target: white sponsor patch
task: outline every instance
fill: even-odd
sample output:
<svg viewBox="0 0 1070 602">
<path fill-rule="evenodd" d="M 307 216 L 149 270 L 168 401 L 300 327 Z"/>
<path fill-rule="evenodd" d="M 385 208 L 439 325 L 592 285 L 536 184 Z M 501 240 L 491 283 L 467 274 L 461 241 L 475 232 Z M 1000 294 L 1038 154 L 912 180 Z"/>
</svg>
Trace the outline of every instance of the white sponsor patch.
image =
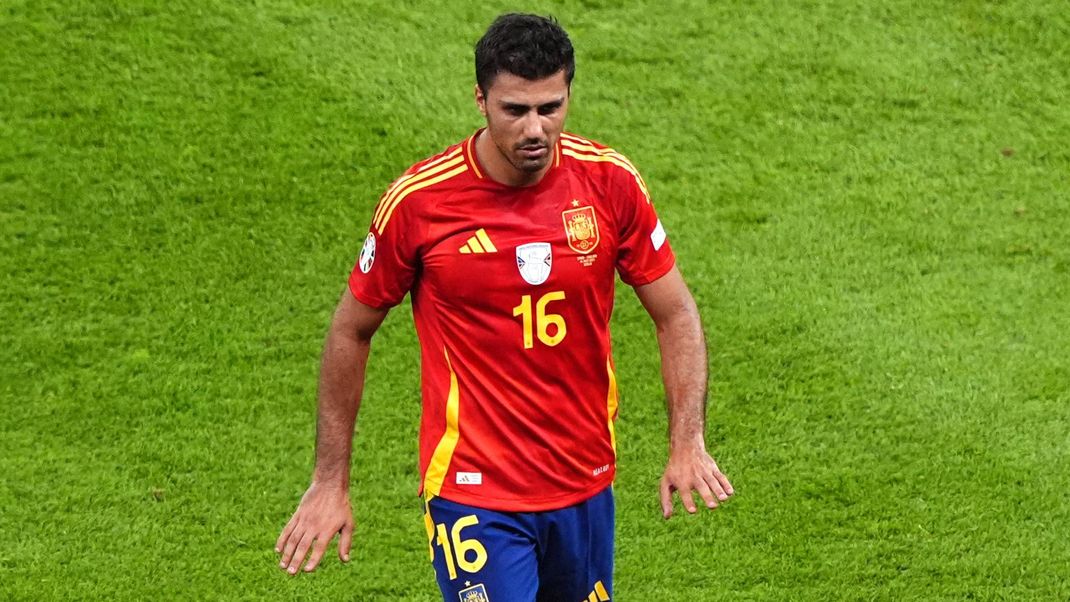
<svg viewBox="0 0 1070 602">
<path fill-rule="evenodd" d="M 461 485 L 482 485 L 482 472 L 456 472 L 456 484 Z"/>
<path fill-rule="evenodd" d="M 550 275 L 552 263 L 551 243 L 538 242 L 521 245 L 516 248 L 517 265 L 521 275 L 528 284 L 539 285 L 546 281 Z"/>
<path fill-rule="evenodd" d="M 368 273 L 372 266 L 375 258 L 376 244 L 376 240 L 373 233 L 369 232 L 367 236 L 361 251 L 358 264 L 362 273 Z"/>
<path fill-rule="evenodd" d="M 655 227 L 650 236 L 654 249 L 659 251 L 666 239 L 666 233 L 660 220 L 660 218 L 657 222 Z"/>
</svg>

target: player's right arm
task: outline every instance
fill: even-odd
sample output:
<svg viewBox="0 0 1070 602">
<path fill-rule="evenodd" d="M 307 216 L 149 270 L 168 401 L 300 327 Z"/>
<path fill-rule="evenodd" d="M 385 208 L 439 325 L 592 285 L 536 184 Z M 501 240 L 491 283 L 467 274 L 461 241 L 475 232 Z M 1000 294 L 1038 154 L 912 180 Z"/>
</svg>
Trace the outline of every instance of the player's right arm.
<svg viewBox="0 0 1070 602">
<path fill-rule="evenodd" d="M 388 308 L 380 309 L 361 303 L 346 289 L 336 309 L 324 346 L 319 383 L 315 467 L 311 484 L 302 498 L 296 511 L 281 533 L 274 549 L 281 554 L 280 567 L 294 575 L 311 548 L 311 554 L 303 569 L 307 572 L 315 569 L 335 535 L 340 534 L 338 553 L 343 562 L 348 561 L 354 525 L 349 498 L 350 459 L 354 426 L 360 403 L 372 337 L 388 313 Z"/>
<path fill-rule="evenodd" d="M 354 426 L 361 398 L 372 337 L 387 315 L 389 308 L 398 304 L 410 290 L 420 262 L 420 236 L 427 225 L 411 202 L 403 202 L 410 193 L 426 186 L 425 180 L 438 172 L 420 173 L 419 164 L 406 172 L 380 197 L 369 232 L 334 315 L 324 347 L 319 381 L 315 469 L 312 481 L 295 512 L 276 541 L 276 552 L 281 554 L 280 567 L 294 575 L 308 554 L 304 569 L 307 573 L 315 569 L 335 535 L 340 534 L 338 553 L 343 562 L 348 561 L 354 525 L 349 498 L 350 459 Z"/>
</svg>

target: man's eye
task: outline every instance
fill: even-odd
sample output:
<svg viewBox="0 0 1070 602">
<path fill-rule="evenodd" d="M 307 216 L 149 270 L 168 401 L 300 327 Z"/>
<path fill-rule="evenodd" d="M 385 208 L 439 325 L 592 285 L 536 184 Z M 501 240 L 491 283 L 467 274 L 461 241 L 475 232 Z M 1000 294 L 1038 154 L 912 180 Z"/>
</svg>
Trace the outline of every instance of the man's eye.
<svg viewBox="0 0 1070 602">
<path fill-rule="evenodd" d="M 539 115 L 550 115 L 554 113 L 559 109 L 559 105 L 548 105 L 539 107 Z"/>
<path fill-rule="evenodd" d="M 522 107 L 510 107 L 508 110 L 509 113 L 515 116 L 523 116 L 526 112 L 526 108 Z"/>
</svg>

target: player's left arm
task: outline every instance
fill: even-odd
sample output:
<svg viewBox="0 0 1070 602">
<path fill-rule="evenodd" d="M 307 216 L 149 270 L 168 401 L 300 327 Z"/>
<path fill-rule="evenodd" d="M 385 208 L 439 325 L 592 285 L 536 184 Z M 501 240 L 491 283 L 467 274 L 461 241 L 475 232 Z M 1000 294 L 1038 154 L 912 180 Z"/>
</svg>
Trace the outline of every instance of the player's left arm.
<svg viewBox="0 0 1070 602">
<path fill-rule="evenodd" d="M 678 492 L 684 507 L 690 514 L 698 511 L 692 493 L 697 492 L 707 507 L 712 509 L 733 494 L 732 486 L 705 448 L 705 420 L 707 389 L 707 356 L 703 331 L 696 304 L 678 269 L 675 265 L 668 273 L 652 282 L 635 287 L 636 294 L 655 323 L 660 351 L 669 420 L 669 459 L 660 484 L 660 496 L 664 518 L 669 518 L 673 511 L 672 493 Z"/>
</svg>

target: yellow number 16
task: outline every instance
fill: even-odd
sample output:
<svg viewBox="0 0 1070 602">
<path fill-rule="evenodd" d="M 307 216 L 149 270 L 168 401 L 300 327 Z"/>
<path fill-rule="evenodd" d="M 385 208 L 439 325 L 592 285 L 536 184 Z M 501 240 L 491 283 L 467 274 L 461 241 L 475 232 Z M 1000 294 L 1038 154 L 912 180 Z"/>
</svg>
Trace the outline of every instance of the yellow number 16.
<svg viewBox="0 0 1070 602">
<path fill-rule="evenodd" d="M 561 314 L 547 313 L 546 306 L 551 302 L 565 299 L 565 293 L 561 291 L 553 291 L 543 295 L 535 302 L 534 313 L 532 311 L 532 295 L 523 295 L 521 303 L 513 309 L 513 317 L 522 316 L 523 340 L 525 349 L 530 349 L 534 347 L 534 338 L 533 333 L 537 330 L 538 339 L 547 346 L 556 346 L 565 338 L 567 331 L 565 320 Z M 554 334 L 550 334 L 550 326 L 554 326 Z"/>
<path fill-rule="evenodd" d="M 478 517 L 474 514 L 457 519 L 452 528 L 451 534 L 447 536 L 447 527 L 443 524 L 437 524 L 435 528 L 437 535 L 435 542 L 443 548 L 445 561 L 451 581 L 457 578 L 457 566 L 469 573 L 477 573 L 483 568 L 487 561 L 487 550 L 476 538 L 465 540 L 461 538 L 461 532 L 464 528 L 478 524 Z M 469 561 L 469 551 L 475 557 Z M 432 559 L 434 554 L 432 549 Z"/>
</svg>

